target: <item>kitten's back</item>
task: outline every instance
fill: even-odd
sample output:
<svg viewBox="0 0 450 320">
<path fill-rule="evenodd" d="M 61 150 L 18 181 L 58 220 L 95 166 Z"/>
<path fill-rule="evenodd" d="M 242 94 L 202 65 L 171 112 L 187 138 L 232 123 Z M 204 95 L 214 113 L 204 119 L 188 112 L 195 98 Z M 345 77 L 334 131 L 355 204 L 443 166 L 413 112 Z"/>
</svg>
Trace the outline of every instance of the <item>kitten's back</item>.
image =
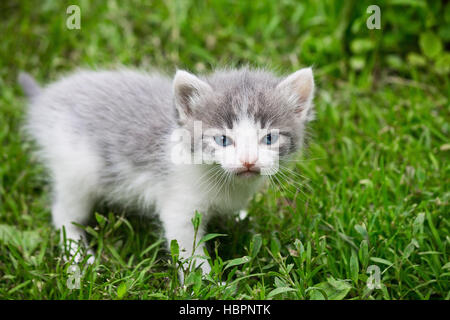
<svg viewBox="0 0 450 320">
<path fill-rule="evenodd" d="M 29 132 L 37 141 L 42 150 L 41 154 L 54 154 L 61 151 L 54 149 L 55 141 L 65 141 L 57 145 L 73 145 L 82 140 L 89 144 L 89 148 L 106 163 L 114 163 L 127 162 L 137 166 L 155 165 L 156 155 L 162 152 L 162 147 L 161 143 L 176 125 L 174 109 L 172 105 L 172 89 L 171 78 L 158 74 L 149 74 L 128 69 L 123 69 L 115 71 L 80 71 L 51 84 L 40 90 L 39 94 L 32 99 L 28 112 L 27 127 Z M 116 170 L 114 167 L 107 170 Z"/>
</svg>

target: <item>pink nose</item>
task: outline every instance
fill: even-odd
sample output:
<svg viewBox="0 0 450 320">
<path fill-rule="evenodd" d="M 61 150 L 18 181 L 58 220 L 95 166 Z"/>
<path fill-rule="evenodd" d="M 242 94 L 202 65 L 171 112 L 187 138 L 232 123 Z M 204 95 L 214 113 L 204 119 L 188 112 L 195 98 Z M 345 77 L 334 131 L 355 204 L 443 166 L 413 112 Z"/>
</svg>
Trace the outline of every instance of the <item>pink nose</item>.
<svg viewBox="0 0 450 320">
<path fill-rule="evenodd" d="M 251 162 L 245 161 L 241 164 L 244 164 L 242 165 L 248 169 L 252 168 L 255 164 L 255 162 Z"/>
</svg>

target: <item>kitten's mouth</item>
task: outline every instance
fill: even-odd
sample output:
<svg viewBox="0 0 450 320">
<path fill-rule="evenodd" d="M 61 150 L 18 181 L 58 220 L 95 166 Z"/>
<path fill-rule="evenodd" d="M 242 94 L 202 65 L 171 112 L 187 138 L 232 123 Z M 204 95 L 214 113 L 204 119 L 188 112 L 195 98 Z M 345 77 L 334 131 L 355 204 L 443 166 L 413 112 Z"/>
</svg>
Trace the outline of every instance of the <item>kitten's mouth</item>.
<svg viewBox="0 0 450 320">
<path fill-rule="evenodd" d="M 247 178 L 256 176 L 260 174 L 260 170 L 254 169 L 256 170 L 252 170 L 248 169 L 250 170 L 244 170 L 236 172 L 236 175 L 240 177 L 244 177 Z"/>
</svg>

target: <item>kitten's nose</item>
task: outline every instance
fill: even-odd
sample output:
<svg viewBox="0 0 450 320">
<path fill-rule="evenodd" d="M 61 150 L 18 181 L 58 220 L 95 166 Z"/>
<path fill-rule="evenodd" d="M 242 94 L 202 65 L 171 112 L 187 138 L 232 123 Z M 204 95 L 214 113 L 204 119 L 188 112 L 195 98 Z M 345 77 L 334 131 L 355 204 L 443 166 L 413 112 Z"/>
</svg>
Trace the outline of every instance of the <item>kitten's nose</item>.
<svg viewBox="0 0 450 320">
<path fill-rule="evenodd" d="M 244 161 L 243 160 L 242 165 L 245 167 L 249 170 L 254 166 L 256 161 L 253 161 L 251 162 L 247 160 L 248 161 Z"/>
</svg>

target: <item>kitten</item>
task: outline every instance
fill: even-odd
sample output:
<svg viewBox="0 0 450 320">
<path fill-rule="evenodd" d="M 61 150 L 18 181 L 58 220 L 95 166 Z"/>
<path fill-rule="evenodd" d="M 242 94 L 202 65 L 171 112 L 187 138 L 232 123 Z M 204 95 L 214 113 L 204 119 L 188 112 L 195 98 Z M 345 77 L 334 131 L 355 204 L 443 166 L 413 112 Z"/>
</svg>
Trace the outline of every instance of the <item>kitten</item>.
<svg viewBox="0 0 450 320">
<path fill-rule="evenodd" d="M 194 235 L 191 219 L 196 210 L 204 216 L 198 239 L 203 235 L 203 226 L 212 214 L 237 212 L 245 207 L 248 201 L 270 175 L 278 170 L 278 161 L 283 161 L 302 147 L 306 125 L 313 117 L 313 104 L 314 82 L 311 68 L 302 69 L 282 79 L 267 71 L 244 68 L 216 71 L 210 75 L 199 77 L 185 71 L 178 70 L 173 79 L 158 73 L 145 73 L 127 69 L 112 71 L 79 71 L 42 89 L 28 74 L 20 74 L 19 81 L 30 100 L 26 128 L 38 143 L 40 157 L 52 175 L 54 195 L 52 210 L 53 225 L 58 229 L 65 228 L 67 239 L 86 241 L 84 231 L 71 223 L 86 224 L 95 203 L 99 201 L 137 207 L 144 213 L 158 212 L 168 240 L 176 239 L 183 250 L 180 254 L 183 259 L 192 255 Z M 197 260 L 206 274 L 210 271 L 209 263 Z M 201 246 L 195 253 L 202 253 Z"/>
</svg>

